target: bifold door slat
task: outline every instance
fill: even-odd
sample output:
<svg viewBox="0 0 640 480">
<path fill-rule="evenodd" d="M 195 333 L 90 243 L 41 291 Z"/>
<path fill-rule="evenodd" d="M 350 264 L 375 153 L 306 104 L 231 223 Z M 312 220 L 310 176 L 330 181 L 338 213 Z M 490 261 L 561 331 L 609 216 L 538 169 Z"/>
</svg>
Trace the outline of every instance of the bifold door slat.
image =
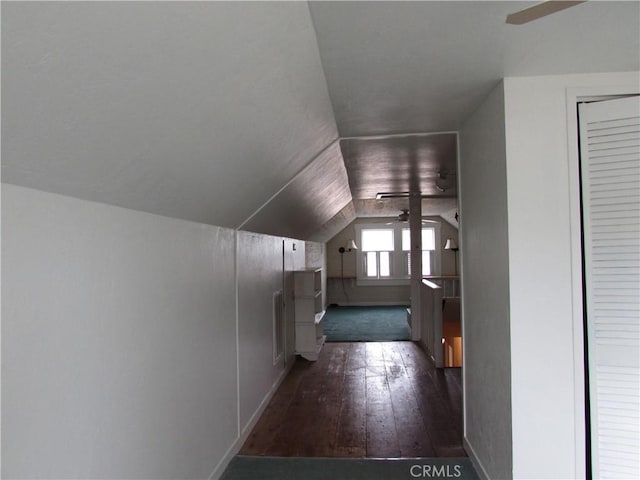
<svg viewBox="0 0 640 480">
<path fill-rule="evenodd" d="M 585 272 L 586 322 L 589 369 L 592 465 L 594 478 L 640 478 L 640 425 L 638 413 L 640 409 L 640 141 L 640 101 L 638 96 L 579 105 L 581 172 Z"/>
</svg>

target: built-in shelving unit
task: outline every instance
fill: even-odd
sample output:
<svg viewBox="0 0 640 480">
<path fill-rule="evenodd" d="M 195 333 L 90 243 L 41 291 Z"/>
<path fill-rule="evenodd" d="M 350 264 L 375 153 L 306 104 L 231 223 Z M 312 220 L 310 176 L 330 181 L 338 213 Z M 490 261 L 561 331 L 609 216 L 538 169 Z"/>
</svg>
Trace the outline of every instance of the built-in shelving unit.
<svg viewBox="0 0 640 480">
<path fill-rule="evenodd" d="M 308 360 L 316 361 L 327 337 L 323 333 L 323 321 L 325 313 L 323 302 L 322 287 L 322 268 L 300 270 L 294 272 L 294 293 L 295 315 L 296 353 Z"/>
</svg>

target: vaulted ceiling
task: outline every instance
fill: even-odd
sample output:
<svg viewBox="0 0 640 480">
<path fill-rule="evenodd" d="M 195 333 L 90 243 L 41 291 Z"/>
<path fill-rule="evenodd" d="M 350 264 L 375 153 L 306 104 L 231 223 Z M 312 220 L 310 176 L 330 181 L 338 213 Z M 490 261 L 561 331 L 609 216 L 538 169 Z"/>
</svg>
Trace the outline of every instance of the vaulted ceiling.
<svg viewBox="0 0 640 480">
<path fill-rule="evenodd" d="M 455 173 L 455 130 L 503 76 L 639 70 L 640 11 L 638 2 L 588 2 L 517 28 L 503 23 L 506 15 L 533 2 L 64 2 L 3 2 L 2 8 L 2 181 L 183 219 L 286 236 L 326 241 L 358 215 L 390 215 L 403 206 L 403 199 L 374 200 L 380 189 L 431 188 L 439 172 Z M 444 197 L 424 200 L 424 210 L 433 215 L 456 207 L 448 192 Z"/>
<path fill-rule="evenodd" d="M 338 135 L 307 4 L 301 3 L 169 2 L 2 2 L 2 169 L 3 181 L 154 213 L 228 227 L 238 227 Z"/>
</svg>

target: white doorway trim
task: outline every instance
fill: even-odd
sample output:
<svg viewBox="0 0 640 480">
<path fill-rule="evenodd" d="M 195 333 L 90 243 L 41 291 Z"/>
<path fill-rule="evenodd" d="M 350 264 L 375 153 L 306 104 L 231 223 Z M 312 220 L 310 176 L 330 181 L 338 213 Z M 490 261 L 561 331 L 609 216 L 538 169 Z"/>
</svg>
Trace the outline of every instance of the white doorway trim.
<svg viewBox="0 0 640 480">
<path fill-rule="evenodd" d="M 566 92 L 567 132 L 570 207 L 572 306 L 573 353 L 574 371 L 574 409 L 576 478 L 586 478 L 586 443 L 585 374 L 584 329 L 582 249 L 581 231 L 580 188 L 578 125 L 577 105 L 580 101 L 591 100 L 597 97 L 640 94 L 640 86 L 631 84 L 627 85 L 568 88 Z"/>
</svg>

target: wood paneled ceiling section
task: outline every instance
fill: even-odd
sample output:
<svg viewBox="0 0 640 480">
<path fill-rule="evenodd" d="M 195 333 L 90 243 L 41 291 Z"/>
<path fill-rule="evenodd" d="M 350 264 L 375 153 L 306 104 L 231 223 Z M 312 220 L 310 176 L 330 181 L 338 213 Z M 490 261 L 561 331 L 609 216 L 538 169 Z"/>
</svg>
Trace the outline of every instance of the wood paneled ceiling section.
<svg viewBox="0 0 640 480">
<path fill-rule="evenodd" d="M 259 211 L 243 225 L 241 229 L 262 233 L 307 239 L 340 212 L 351 203 L 352 198 L 347 179 L 347 175 L 337 140 L 325 150 L 275 196 Z"/>
<path fill-rule="evenodd" d="M 408 200 L 393 199 L 383 200 L 375 200 L 378 193 L 401 192 L 419 192 L 426 195 L 444 198 L 455 197 L 457 193 L 456 182 L 457 139 L 455 133 L 441 133 L 443 134 L 381 137 L 377 138 L 358 138 L 342 139 L 340 142 L 357 216 L 387 216 L 399 213 L 398 207 L 407 208 Z M 436 180 L 440 174 L 446 174 L 449 186 L 444 193 L 436 187 Z M 443 204 L 450 208 L 449 202 Z M 443 203 L 433 202 L 439 206 Z"/>
</svg>

